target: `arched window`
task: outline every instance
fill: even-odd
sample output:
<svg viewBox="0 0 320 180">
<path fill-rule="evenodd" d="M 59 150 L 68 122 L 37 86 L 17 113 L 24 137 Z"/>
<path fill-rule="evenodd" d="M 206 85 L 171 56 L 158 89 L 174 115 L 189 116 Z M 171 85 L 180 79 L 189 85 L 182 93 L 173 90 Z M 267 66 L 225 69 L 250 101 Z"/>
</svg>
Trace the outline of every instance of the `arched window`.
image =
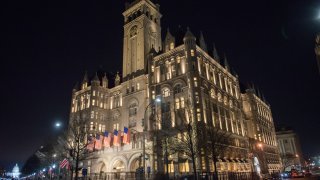
<svg viewBox="0 0 320 180">
<path fill-rule="evenodd" d="M 168 88 L 163 88 L 162 91 L 162 97 L 169 97 L 170 95 L 170 89 Z"/>
<path fill-rule="evenodd" d="M 174 94 L 178 94 L 178 93 L 182 92 L 181 84 L 177 84 L 174 88 Z"/>
<path fill-rule="evenodd" d="M 130 37 L 132 37 L 136 35 L 137 35 L 137 26 L 133 26 L 130 30 Z"/>
<path fill-rule="evenodd" d="M 215 92 L 215 90 L 213 89 L 211 89 L 210 94 L 211 98 L 215 98 L 216 97 Z"/>
<path fill-rule="evenodd" d="M 137 113 L 137 105 L 138 104 L 134 103 L 130 105 L 129 108 L 129 117 L 135 116 Z"/>
<path fill-rule="evenodd" d="M 184 108 L 185 106 L 185 104 L 184 97 L 182 97 L 181 96 L 180 101 L 181 108 Z"/>
<path fill-rule="evenodd" d="M 178 97 L 177 99 L 176 97 L 175 102 L 176 109 L 180 109 L 180 101 Z"/>
</svg>

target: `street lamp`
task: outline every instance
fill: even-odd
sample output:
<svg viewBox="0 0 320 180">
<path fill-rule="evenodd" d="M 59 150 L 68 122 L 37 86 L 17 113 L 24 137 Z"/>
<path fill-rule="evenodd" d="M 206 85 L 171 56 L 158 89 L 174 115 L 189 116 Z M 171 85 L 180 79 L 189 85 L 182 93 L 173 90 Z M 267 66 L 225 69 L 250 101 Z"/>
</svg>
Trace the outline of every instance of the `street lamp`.
<svg viewBox="0 0 320 180">
<path fill-rule="evenodd" d="M 145 174 L 145 154 L 146 156 L 145 147 L 145 131 L 147 130 L 146 128 L 147 112 L 148 108 L 156 102 L 158 103 L 162 101 L 161 100 L 158 96 L 155 100 L 151 100 L 151 101 L 147 106 L 144 113 L 144 120 L 143 118 L 144 123 L 142 124 L 144 124 L 143 131 L 143 154 L 142 152 L 143 158 L 143 171 Z"/>
<path fill-rule="evenodd" d="M 61 127 L 61 123 L 60 122 L 56 122 L 55 125 L 56 128 L 60 128 Z"/>
</svg>

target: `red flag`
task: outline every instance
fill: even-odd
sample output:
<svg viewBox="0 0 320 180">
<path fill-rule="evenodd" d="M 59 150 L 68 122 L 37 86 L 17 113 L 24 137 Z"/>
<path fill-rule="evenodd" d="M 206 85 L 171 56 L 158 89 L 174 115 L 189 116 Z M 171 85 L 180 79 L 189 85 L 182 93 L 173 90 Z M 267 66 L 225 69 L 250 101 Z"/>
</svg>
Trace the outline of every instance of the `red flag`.
<svg viewBox="0 0 320 180">
<path fill-rule="evenodd" d="M 124 127 L 123 144 L 124 143 L 125 144 L 129 144 L 130 142 L 130 132 L 128 128 Z"/>
<path fill-rule="evenodd" d="M 89 137 L 89 138 L 88 142 L 89 140 L 87 147 L 87 148 L 89 151 L 93 151 L 94 149 L 94 141 L 95 141 L 93 137 Z"/>
<path fill-rule="evenodd" d="M 95 145 L 95 149 L 100 150 L 101 150 L 102 145 L 100 136 L 98 133 L 96 136 Z"/>
<path fill-rule="evenodd" d="M 65 157 L 62 162 L 61 160 L 59 167 L 62 168 L 66 167 L 65 166 L 69 165 L 69 163 L 67 159 Z"/>
<path fill-rule="evenodd" d="M 120 144 L 119 140 L 120 140 L 119 134 L 117 130 L 114 130 L 114 134 L 113 143 L 114 146 L 119 146 Z"/>
<path fill-rule="evenodd" d="M 108 133 L 107 130 L 104 134 L 104 138 L 103 141 L 104 147 L 110 147 L 111 139 L 111 133 Z"/>
</svg>

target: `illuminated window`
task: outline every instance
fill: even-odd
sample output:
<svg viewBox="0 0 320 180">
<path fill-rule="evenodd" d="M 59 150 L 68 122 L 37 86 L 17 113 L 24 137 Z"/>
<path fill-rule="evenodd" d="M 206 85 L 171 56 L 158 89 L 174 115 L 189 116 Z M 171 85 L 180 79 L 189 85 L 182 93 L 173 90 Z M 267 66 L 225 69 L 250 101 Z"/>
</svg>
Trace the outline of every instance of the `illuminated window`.
<svg viewBox="0 0 320 180">
<path fill-rule="evenodd" d="M 155 99 L 155 91 L 152 91 L 152 99 Z"/>
<path fill-rule="evenodd" d="M 181 108 L 184 108 L 185 106 L 184 97 L 181 97 L 180 100 L 181 104 Z"/>
<path fill-rule="evenodd" d="M 91 119 L 95 118 L 94 117 L 94 111 L 91 111 Z"/>
<path fill-rule="evenodd" d="M 104 125 L 102 125 L 102 130 L 100 131 L 105 132 L 106 128 L 105 130 L 106 126 Z"/>
<path fill-rule="evenodd" d="M 115 130 L 118 130 L 119 128 L 119 123 L 115 123 L 113 126 L 114 131 Z"/>
<path fill-rule="evenodd" d="M 194 84 L 196 88 L 198 86 L 197 79 L 198 78 L 194 77 Z"/>
<path fill-rule="evenodd" d="M 162 96 L 165 97 L 169 97 L 170 95 L 170 90 L 168 88 L 164 88 L 162 91 Z"/>
<path fill-rule="evenodd" d="M 177 59 L 177 63 L 179 64 L 181 60 L 180 56 L 178 56 Z"/>
<path fill-rule="evenodd" d="M 99 124 L 98 129 L 99 132 L 103 131 L 102 130 L 102 126 L 103 125 Z"/>
<path fill-rule="evenodd" d="M 93 122 L 90 122 L 90 130 L 93 130 L 94 129 L 94 125 Z"/>
<path fill-rule="evenodd" d="M 94 91 L 92 93 L 94 97 L 96 94 L 96 92 Z"/>
<path fill-rule="evenodd" d="M 176 105 L 176 109 L 180 109 L 180 103 L 179 98 L 177 98 L 175 99 Z"/>
<path fill-rule="evenodd" d="M 201 116 L 200 111 L 201 113 L 200 108 L 197 108 L 197 120 L 200 121 L 201 121 Z"/>
<path fill-rule="evenodd" d="M 103 104 L 104 103 L 100 102 L 100 108 L 103 108 Z"/>
<path fill-rule="evenodd" d="M 151 68 L 151 72 L 154 72 L 154 65 L 152 65 Z"/>
<path fill-rule="evenodd" d="M 137 83 L 137 90 L 140 90 L 140 85 L 141 84 Z"/>
<path fill-rule="evenodd" d="M 174 43 L 172 41 L 170 44 L 170 50 L 174 49 Z"/>
<path fill-rule="evenodd" d="M 192 57 L 195 56 L 195 53 L 193 49 L 191 49 L 191 55 Z"/>
<path fill-rule="evenodd" d="M 92 102 L 92 106 L 95 106 L 95 100 L 93 98 Z"/>
</svg>

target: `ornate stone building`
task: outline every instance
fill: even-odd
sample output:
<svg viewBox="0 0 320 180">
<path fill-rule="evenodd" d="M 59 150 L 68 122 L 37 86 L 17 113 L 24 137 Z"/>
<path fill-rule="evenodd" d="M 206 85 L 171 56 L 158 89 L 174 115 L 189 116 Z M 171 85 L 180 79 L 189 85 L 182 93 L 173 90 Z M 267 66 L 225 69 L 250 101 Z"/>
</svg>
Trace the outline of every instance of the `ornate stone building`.
<svg viewBox="0 0 320 180">
<path fill-rule="evenodd" d="M 260 93 L 256 93 L 255 89 L 247 89 L 245 93 L 242 95 L 242 99 L 244 116 L 248 130 L 249 145 L 252 162 L 255 168 L 255 171 L 263 173 L 271 173 L 278 172 L 281 168 L 281 164 L 277 144 L 274 124 L 270 105 L 261 97 Z"/>
<path fill-rule="evenodd" d="M 91 153 L 90 158 L 82 163 L 82 167 L 88 168 L 89 173 L 114 172 L 134 172 L 141 164 L 141 155 L 146 154 L 143 162 L 146 172 L 165 171 L 161 157 L 154 154 L 156 144 L 153 132 L 164 129 L 170 131 L 189 122 L 193 122 L 193 126 L 197 128 L 197 122 L 202 122 L 207 126 L 212 126 L 228 132 L 232 135 L 232 140 L 227 151 L 219 156 L 218 171 L 225 171 L 249 172 L 252 168 L 252 162 L 250 158 L 249 137 L 254 138 L 249 121 L 257 123 L 257 119 L 252 120 L 245 117 L 242 98 L 246 98 L 247 94 L 241 95 L 238 76 L 231 73 L 226 57 L 222 66 L 215 47 L 213 53 L 208 52 L 202 33 L 198 41 L 189 29 L 173 34 L 168 30 L 163 42 L 161 36 L 161 15 L 158 5 L 149 0 L 137 0 L 127 5 L 124 14 L 123 60 L 122 81 L 118 73 L 115 79 L 115 87 L 108 87 L 108 80 L 106 76 L 100 77 L 98 73 L 90 80 L 86 74 L 80 86 L 73 89 L 72 98 L 70 121 L 76 118 L 82 118 L 86 120 L 89 135 L 117 130 L 123 131 L 124 127 L 130 128 L 131 143 L 118 146 L 106 147 L 101 150 Z M 256 139 L 262 142 L 271 149 L 276 146 L 274 131 L 270 108 L 262 103 L 264 108 L 268 110 L 268 116 L 261 115 L 264 124 L 260 126 L 265 130 L 269 124 L 271 129 L 256 134 Z M 174 156 L 168 156 L 169 173 L 187 173 L 192 171 L 190 160 Z M 201 154 L 197 161 L 200 171 L 213 171 L 212 162 L 206 158 L 206 154 Z M 270 162 L 275 158 L 272 153 L 265 158 Z M 190 114 L 186 113 L 188 107 Z"/>
</svg>

